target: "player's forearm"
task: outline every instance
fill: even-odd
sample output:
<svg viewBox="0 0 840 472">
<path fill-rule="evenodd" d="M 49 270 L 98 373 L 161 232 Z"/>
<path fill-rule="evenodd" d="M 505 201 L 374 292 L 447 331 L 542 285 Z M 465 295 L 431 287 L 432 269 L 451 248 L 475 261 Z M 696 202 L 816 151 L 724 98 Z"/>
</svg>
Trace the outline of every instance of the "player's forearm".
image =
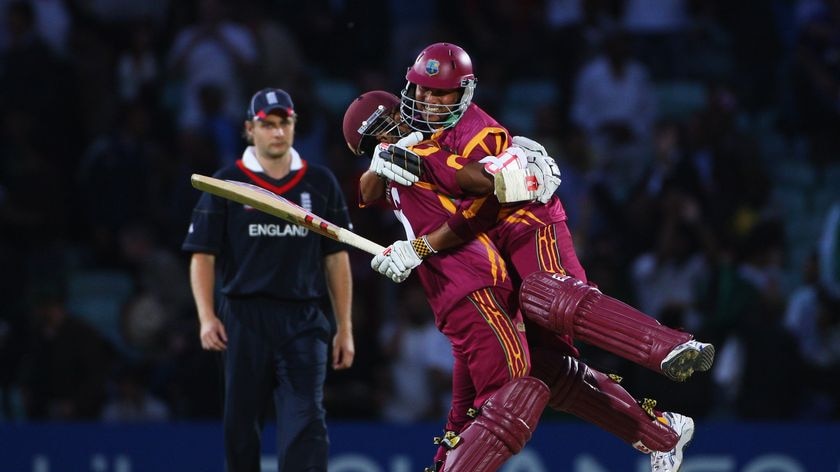
<svg viewBox="0 0 840 472">
<path fill-rule="evenodd" d="M 430 246 L 436 251 L 440 251 L 453 248 L 461 245 L 464 241 L 458 235 L 454 233 L 448 225 L 445 222 L 444 224 L 427 235 L 427 240 Z"/>
<path fill-rule="evenodd" d="M 191 259 L 190 270 L 190 278 L 193 296 L 195 301 L 199 319 L 203 321 L 216 316 L 213 301 L 213 295 L 215 279 L 215 256 L 210 254 L 198 253 L 194 253 Z"/>
<path fill-rule="evenodd" d="M 450 217 L 446 223 L 452 232 L 463 241 L 469 241 L 475 238 L 479 234 L 487 231 L 495 225 L 500 208 L 500 205 L 494 194 L 486 197 L 478 198 L 472 201 L 468 200 L 463 201 L 457 212 Z"/>
<path fill-rule="evenodd" d="M 383 197 L 385 190 L 385 183 L 380 177 L 371 171 L 367 171 L 360 177 L 360 195 L 362 204 L 367 204 L 375 201 Z"/>
<path fill-rule="evenodd" d="M 450 249 L 461 245 L 465 242 L 474 239 L 476 235 L 489 229 L 495 221 L 495 216 L 498 211 L 498 204 L 494 197 L 477 199 L 469 203 L 469 208 L 461 208 L 445 223 L 430 233 L 426 235 L 429 245 L 436 251 Z M 467 218 L 464 214 L 464 209 L 474 214 L 471 218 Z"/>
<path fill-rule="evenodd" d="M 485 195 L 494 191 L 494 182 L 492 177 L 484 169 L 484 165 L 478 162 L 470 162 L 456 172 L 456 180 L 461 189 L 467 194 L 474 195 Z"/>
<path fill-rule="evenodd" d="M 344 250 L 325 256 L 324 263 L 328 290 L 336 320 L 338 330 L 352 332 L 351 308 L 352 304 L 352 279 L 348 253 Z"/>
</svg>

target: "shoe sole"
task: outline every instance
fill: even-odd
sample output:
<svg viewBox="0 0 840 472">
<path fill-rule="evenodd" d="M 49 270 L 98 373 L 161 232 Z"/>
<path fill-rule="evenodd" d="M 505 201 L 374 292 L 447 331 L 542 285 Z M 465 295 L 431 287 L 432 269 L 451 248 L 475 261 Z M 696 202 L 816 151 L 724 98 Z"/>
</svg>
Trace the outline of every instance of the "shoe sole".
<svg viewBox="0 0 840 472">
<path fill-rule="evenodd" d="M 711 344 L 706 347 L 700 351 L 700 355 L 697 357 L 694 370 L 699 371 L 708 371 L 712 367 L 714 360 L 715 354 L 715 350 L 714 345 Z"/>
<path fill-rule="evenodd" d="M 700 350 L 688 349 L 680 353 L 670 360 L 665 363 L 662 367 L 663 374 L 672 380 L 679 382 L 684 382 L 696 371 L 708 371 L 714 363 L 715 350 L 713 345 L 710 344 Z"/>
</svg>

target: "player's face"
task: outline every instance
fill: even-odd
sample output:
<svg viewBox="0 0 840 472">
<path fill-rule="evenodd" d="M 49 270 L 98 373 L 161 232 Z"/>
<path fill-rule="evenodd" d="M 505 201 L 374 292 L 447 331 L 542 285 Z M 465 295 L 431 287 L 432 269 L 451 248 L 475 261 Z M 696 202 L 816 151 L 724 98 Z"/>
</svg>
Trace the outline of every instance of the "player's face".
<svg viewBox="0 0 840 472">
<path fill-rule="evenodd" d="M 381 130 L 374 135 L 377 140 L 381 143 L 391 144 L 396 143 L 399 139 L 410 131 L 409 127 L 404 123 L 402 121 L 398 107 L 388 112 L 387 118 L 383 117 L 383 121 L 381 126 Z"/>
<path fill-rule="evenodd" d="M 294 139 L 295 117 L 279 113 L 271 112 L 264 118 L 251 121 L 247 127 L 249 136 L 251 137 L 255 148 L 259 156 L 269 159 L 278 159 L 287 155 L 292 147 Z"/>
<path fill-rule="evenodd" d="M 460 89 L 433 89 L 417 85 L 415 91 L 415 98 L 418 102 L 418 109 L 422 114 L 424 119 L 431 122 L 442 121 L 447 118 L 453 106 L 459 102 L 460 94 Z M 419 103 L 424 101 L 427 105 Z"/>
</svg>

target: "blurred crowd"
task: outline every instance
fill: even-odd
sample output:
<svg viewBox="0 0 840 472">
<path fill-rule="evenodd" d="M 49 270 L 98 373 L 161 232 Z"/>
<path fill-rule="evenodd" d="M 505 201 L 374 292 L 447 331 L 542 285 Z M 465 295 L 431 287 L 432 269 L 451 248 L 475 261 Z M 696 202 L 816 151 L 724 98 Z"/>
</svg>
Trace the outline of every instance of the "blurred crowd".
<svg viewBox="0 0 840 472">
<path fill-rule="evenodd" d="M 188 183 L 191 173 L 207 174 L 240 156 L 247 95 L 268 85 L 290 91 L 299 114 L 295 147 L 304 159 L 329 166 L 343 184 L 357 232 L 385 245 L 405 236 L 389 211 L 356 208 L 357 181 L 368 164 L 347 151 L 339 126 L 345 108 L 358 93 L 373 89 L 400 90 L 417 52 L 432 42 L 451 41 L 469 51 L 478 79 L 475 100 L 513 132 L 542 142 L 563 170 L 560 190 L 579 255 L 590 278 L 605 292 L 635 305 L 670 326 L 683 327 L 718 347 L 715 369 L 678 385 L 583 345 L 583 356 L 600 370 L 620 374 L 633 394 L 656 398 L 663 407 L 705 419 L 840 420 L 840 45 L 840 0 L 478 0 L 417 2 L 406 0 L 145 0 L 0 0 L 0 337 L 0 417 L 4 420 L 82 420 L 129 421 L 218 418 L 222 407 L 219 357 L 201 350 L 188 278 L 188 256 L 179 250 L 198 194 Z M 329 418 L 407 421 L 441 418 L 447 409 L 451 358 L 415 279 L 397 285 L 370 270 L 368 255 L 353 250 L 357 360 L 351 371 L 328 374 L 326 397 Z"/>
</svg>

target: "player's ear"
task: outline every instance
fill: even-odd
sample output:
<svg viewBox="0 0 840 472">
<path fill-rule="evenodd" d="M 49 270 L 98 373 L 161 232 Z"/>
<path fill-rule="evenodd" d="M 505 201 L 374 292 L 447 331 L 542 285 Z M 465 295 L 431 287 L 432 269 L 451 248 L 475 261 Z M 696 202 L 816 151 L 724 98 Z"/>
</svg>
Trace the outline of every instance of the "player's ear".
<svg viewBox="0 0 840 472">
<path fill-rule="evenodd" d="M 252 144 L 253 142 L 253 131 L 254 123 L 250 120 L 245 120 L 242 135 L 243 138 L 247 143 Z"/>
</svg>

